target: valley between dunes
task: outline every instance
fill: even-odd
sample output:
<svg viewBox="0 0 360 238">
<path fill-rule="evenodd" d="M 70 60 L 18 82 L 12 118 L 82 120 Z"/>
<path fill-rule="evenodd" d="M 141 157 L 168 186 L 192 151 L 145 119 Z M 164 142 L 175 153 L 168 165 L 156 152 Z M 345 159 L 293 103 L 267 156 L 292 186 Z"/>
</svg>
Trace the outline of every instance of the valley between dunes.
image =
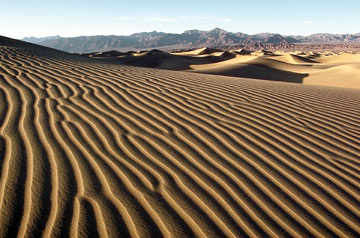
<svg viewBox="0 0 360 238">
<path fill-rule="evenodd" d="M 358 69 L 357 55 L 331 56 L 317 59 L 320 63 L 307 80 L 341 87 L 331 87 L 223 76 L 129 66 L 78 56 L 2 37 L 0 41 L 0 237 L 175 237 L 235 237 L 268 238 L 283 237 L 345 237 L 354 238 L 360 236 L 360 101 L 359 81 L 354 76 Z M 254 58 L 253 66 L 274 63 L 280 72 L 282 66 L 304 75 L 311 61 L 297 65 L 304 57 L 285 54 L 276 58 Z M 199 65 L 189 70 L 211 73 L 211 68 Z M 218 62 L 212 67 L 217 72 L 225 66 Z M 339 64 L 339 57 L 344 57 L 345 64 Z M 340 76 L 342 84 L 334 85 Z"/>
</svg>

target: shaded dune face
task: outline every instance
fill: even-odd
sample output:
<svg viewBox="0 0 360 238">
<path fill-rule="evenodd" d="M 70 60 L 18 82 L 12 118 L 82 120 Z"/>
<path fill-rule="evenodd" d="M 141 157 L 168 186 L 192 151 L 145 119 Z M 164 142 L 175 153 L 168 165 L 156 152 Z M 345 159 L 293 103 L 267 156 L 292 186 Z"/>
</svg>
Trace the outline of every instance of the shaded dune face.
<svg viewBox="0 0 360 238">
<path fill-rule="evenodd" d="M 2 46 L 0 50 L 0 237 L 265 237 L 360 237 L 360 221 L 360 95 L 358 90 L 273 82 L 116 65 L 88 60 L 81 61 L 68 55 L 64 58 L 58 57 L 58 52 L 49 50 L 42 57 L 40 48 L 35 57 L 22 49 Z"/>
</svg>

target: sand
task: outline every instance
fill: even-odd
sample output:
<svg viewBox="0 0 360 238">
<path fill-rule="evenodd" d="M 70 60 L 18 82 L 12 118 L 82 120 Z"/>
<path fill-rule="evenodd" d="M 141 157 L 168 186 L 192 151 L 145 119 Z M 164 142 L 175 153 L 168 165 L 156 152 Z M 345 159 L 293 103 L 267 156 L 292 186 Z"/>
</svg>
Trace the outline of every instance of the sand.
<svg viewBox="0 0 360 238">
<path fill-rule="evenodd" d="M 13 42 L 0 38 L 0 63 L 0 237 L 255 237 L 360 237 L 360 90 L 329 87 L 201 74 L 197 73 L 124 66 L 76 56 L 19 42 Z M 357 68 L 349 58 L 349 65 L 340 70 L 339 77 Z M 330 70 L 340 66 L 316 70 L 313 76 L 332 75 Z M 285 65 L 288 57 L 274 63 Z M 325 64 L 338 64 L 330 58 Z"/>
<path fill-rule="evenodd" d="M 239 55 L 234 59 L 227 60 L 217 63 L 197 65 L 192 65 L 190 71 L 202 73 L 240 77 L 253 78 L 258 79 L 299 83 L 305 84 L 360 89 L 360 53 L 335 53 L 323 52 L 315 54 L 300 52 L 286 52 L 274 54 L 260 55 L 255 51 L 251 56 L 247 55 Z"/>
<path fill-rule="evenodd" d="M 305 84 L 360 89 L 360 53 L 344 52 L 335 53 L 326 51 L 322 52 L 305 52 L 301 51 L 285 52 L 278 51 L 274 52 L 266 51 L 259 51 L 253 52 L 242 49 L 229 51 L 221 51 L 217 49 L 201 48 L 197 50 L 170 53 L 159 51 L 152 51 L 139 54 L 131 54 L 121 53 L 121 56 L 115 56 L 103 55 L 94 57 L 109 61 L 123 63 L 127 65 L 147 67 L 161 69 L 187 71 L 208 74 L 265 80 L 289 82 Z"/>
</svg>

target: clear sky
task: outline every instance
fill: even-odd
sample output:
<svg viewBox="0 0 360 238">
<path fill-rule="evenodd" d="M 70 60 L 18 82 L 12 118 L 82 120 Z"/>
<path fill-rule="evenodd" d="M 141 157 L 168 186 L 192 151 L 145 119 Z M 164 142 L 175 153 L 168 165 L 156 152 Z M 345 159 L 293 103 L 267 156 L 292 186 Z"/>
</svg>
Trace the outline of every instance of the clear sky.
<svg viewBox="0 0 360 238">
<path fill-rule="evenodd" d="M 159 31 L 175 33 L 180 33 L 189 29 L 209 30 L 217 27 L 234 32 L 255 33 L 266 32 L 279 33 L 289 35 L 295 34 L 308 35 L 314 33 L 360 33 L 360 0 L 226 0 L 182 0 L 178 1 L 164 0 L 35 0 L 0 0 L 0 35 L 16 38 L 22 38 L 26 36 L 34 36 L 39 37 L 56 35 L 67 36 L 94 35 L 128 35 L 136 32 L 153 31 Z"/>
</svg>

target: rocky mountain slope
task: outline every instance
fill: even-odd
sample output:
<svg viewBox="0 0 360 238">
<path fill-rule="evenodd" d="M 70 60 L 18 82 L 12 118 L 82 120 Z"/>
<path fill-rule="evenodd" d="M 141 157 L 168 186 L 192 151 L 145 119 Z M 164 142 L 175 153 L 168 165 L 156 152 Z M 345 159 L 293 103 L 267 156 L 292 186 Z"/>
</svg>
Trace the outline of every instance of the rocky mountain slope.
<svg viewBox="0 0 360 238">
<path fill-rule="evenodd" d="M 189 48 L 196 48 L 205 46 L 216 47 L 226 47 L 240 45 L 253 47 L 262 44 L 280 45 L 284 48 L 290 44 L 311 42 L 334 43 L 346 42 L 347 43 L 360 43 L 360 34 L 316 34 L 308 36 L 283 36 L 279 34 L 267 33 L 263 33 L 252 35 L 245 34 L 240 32 L 236 33 L 228 32 L 222 29 L 216 28 L 210 31 L 190 30 L 180 34 L 166 33 L 153 31 L 149 32 L 136 33 L 128 36 L 118 36 L 112 35 L 106 36 L 102 35 L 92 36 L 83 36 L 67 38 L 57 36 L 55 37 L 36 38 L 32 37 L 26 38 L 22 40 L 69 52 L 81 53 L 102 51 L 115 50 L 137 50 L 155 48 L 166 48 L 170 49 Z"/>
</svg>

